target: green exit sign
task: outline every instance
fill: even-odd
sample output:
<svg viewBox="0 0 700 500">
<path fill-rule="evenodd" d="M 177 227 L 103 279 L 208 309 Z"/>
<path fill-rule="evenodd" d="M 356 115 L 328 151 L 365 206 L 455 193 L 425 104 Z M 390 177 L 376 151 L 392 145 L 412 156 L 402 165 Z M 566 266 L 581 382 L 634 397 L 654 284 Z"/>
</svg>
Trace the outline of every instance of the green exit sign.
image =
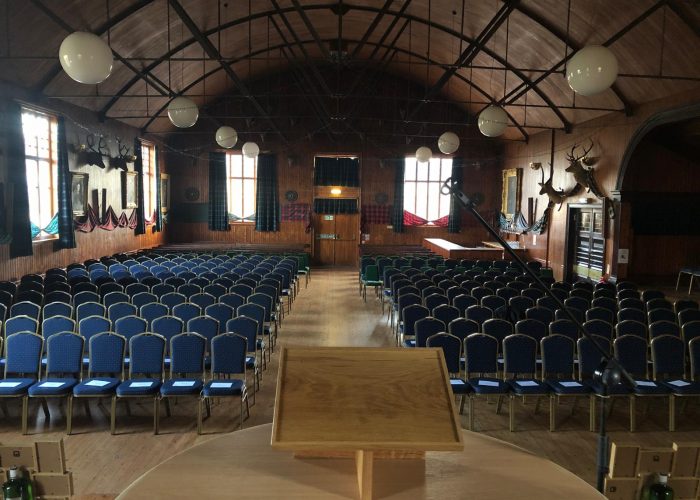
<svg viewBox="0 0 700 500">
<path fill-rule="evenodd" d="M 332 215 L 324 215 L 324 220 L 330 221 L 334 220 L 334 216 Z"/>
</svg>

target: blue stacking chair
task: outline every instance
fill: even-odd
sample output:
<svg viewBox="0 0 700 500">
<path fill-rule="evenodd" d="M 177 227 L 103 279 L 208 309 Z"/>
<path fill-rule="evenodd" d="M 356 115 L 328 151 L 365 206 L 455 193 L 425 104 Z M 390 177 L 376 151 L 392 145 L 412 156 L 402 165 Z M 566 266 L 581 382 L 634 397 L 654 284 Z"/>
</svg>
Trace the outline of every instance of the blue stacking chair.
<svg viewBox="0 0 700 500">
<path fill-rule="evenodd" d="M 231 378 L 237 375 L 245 378 L 246 368 L 247 341 L 244 336 L 228 333 L 223 333 L 212 340 L 211 347 L 211 375 L 209 380 L 205 383 L 202 391 L 198 409 L 198 434 L 202 433 L 202 405 L 205 401 L 209 409 L 209 398 L 220 397 L 238 397 L 240 401 L 240 417 L 239 428 L 243 427 L 243 404 L 245 403 L 247 416 L 249 417 L 248 395 L 245 379 Z"/>
<path fill-rule="evenodd" d="M 653 379 L 670 390 L 669 403 L 669 431 L 676 431 L 676 398 L 700 397 L 700 382 L 687 378 L 685 369 L 686 355 L 686 343 L 676 335 L 661 335 L 651 339 L 651 349 L 653 373 Z"/>
<path fill-rule="evenodd" d="M 632 308 L 621 308 L 616 314 L 618 322 L 629 320 L 640 322 L 646 325 L 647 317 L 645 313 L 642 309 Z"/>
<path fill-rule="evenodd" d="M 423 300 L 423 305 L 431 311 L 437 307 L 443 305 L 449 305 L 449 300 L 447 296 L 441 293 L 434 293 L 426 296 Z M 409 286 L 403 287 L 397 293 L 398 297 L 402 297 L 409 294 L 415 295 L 419 295 L 419 291 L 416 287 Z"/>
<path fill-rule="evenodd" d="M 75 294 L 73 298 L 73 304 L 76 309 L 80 307 L 80 305 L 90 302 L 97 303 L 101 303 L 101 298 L 97 293 L 90 291 L 82 291 Z"/>
<path fill-rule="evenodd" d="M 677 323 L 670 321 L 658 321 L 648 325 L 648 331 L 650 339 L 663 335 L 670 335 L 675 336 L 681 338 L 681 330 Z"/>
<path fill-rule="evenodd" d="M 493 337 L 480 333 L 475 333 L 466 337 L 463 343 L 463 349 L 465 361 L 465 379 L 471 388 L 469 395 L 469 431 L 474 429 L 474 405 L 476 397 L 480 396 L 499 395 L 499 402 L 496 413 L 500 412 L 500 397 L 508 393 L 508 386 L 503 379 L 498 378 L 498 360 L 499 342 Z"/>
<path fill-rule="evenodd" d="M 515 410 L 514 405 L 516 397 L 537 396 L 535 412 L 539 409 L 539 396 L 549 396 L 549 390 L 547 384 L 536 378 L 537 369 L 536 365 L 537 341 L 531 336 L 517 333 L 506 337 L 503 341 L 504 369 L 504 377 L 507 381 L 511 392 L 509 402 L 509 431 L 514 432 L 514 424 Z"/>
<path fill-rule="evenodd" d="M 175 287 L 164 283 L 160 283 L 152 286 L 150 291 L 161 299 L 165 295 L 176 291 Z"/>
<path fill-rule="evenodd" d="M 71 304 L 72 300 L 71 294 L 64 291 L 56 290 L 52 290 L 54 291 L 49 292 L 44 295 L 44 305 L 53 302 L 61 302 L 67 304 Z"/>
<path fill-rule="evenodd" d="M 48 418 L 48 407 L 45 402 L 46 398 L 68 398 L 72 393 L 73 387 L 80 382 L 82 370 L 82 359 L 84 347 L 84 338 L 72 332 L 61 332 L 50 336 L 46 340 L 47 361 L 45 378 L 31 385 L 28 390 L 28 398 L 43 398 L 44 412 Z"/>
<path fill-rule="evenodd" d="M 138 310 L 136 306 L 127 302 L 119 302 L 112 305 L 108 307 L 108 312 L 107 316 L 114 324 L 120 319 L 127 316 L 134 316 L 138 314 Z"/>
<path fill-rule="evenodd" d="M 189 320 L 196 317 L 203 315 L 202 309 L 198 305 L 190 303 L 184 303 L 175 306 L 172 310 L 171 314 L 181 319 L 184 323 L 186 325 Z"/>
<path fill-rule="evenodd" d="M 151 333 L 140 333 L 131 338 L 128 343 L 130 356 L 129 371 L 129 377 L 119 384 L 112 400 L 111 423 L 111 433 L 116 434 L 116 401 L 121 398 L 152 398 L 154 407 L 154 419 L 153 424 L 154 434 L 158 433 L 159 407 L 159 399 L 160 390 L 163 380 L 165 345 L 165 340 L 162 336 Z"/>
<path fill-rule="evenodd" d="M 629 396 L 630 428 L 630 432 L 636 431 L 636 404 L 637 398 L 647 398 L 652 396 L 668 398 L 669 389 L 660 383 L 652 380 L 648 376 L 648 345 L 646 339 L 635 335 L 623 335 L 614 340 L 613 345 L 615 357 L 623 368 L 635 379 L 636 386 Z"/>
<path fill-rule="evenodd" d="M 150 329 L 152 323 L 156 318 L 168 315 L 170 312 L 167 306 L 157 302 L 146 304 L 140 307 L 139 312 L 139 316 L 147 321 Z"/>
<path fill-rule="evenodd" d="M 208 279 L 195 275 L 194 277 L 190 278 L 189 277 L 188 284 L 190 284 L 195 285 L 201 288 L 203 288 L 209 285 L 210 283 Z M 200 291 L 196 293 L 201 293 L 201 289 Z"/>
<path fill-rule="evenodd" d="M 652 324 L 659 321 L 667 321 L 673 323 L 677 323 L 677 315 L 673 310 L 665 308 L 658 308 L 647 311 L 647 320 L 648 324 Z"/>
<path fill-rule="evenodd" d="M 542 355 L 542 378 L 550 391 L 549 407 L 550 415 L 550 431 L 556 431 L 556 409 L 562 397 L 573 397 L 584 396 L 590 393 L 590 388 L 576 379 L 574 372 L 574 361 L 575 341 L 569 336 L 553 334 L 540 339 L 540 348 Z M 575 411 L 575 400 L 571 412 Z M 594 413 L 590 418 L 595 419 Z"/>
<path fill-rule="evenodd" d="M 429 316 L 421 319 L 415 322 L 414 329 L 415 337 L 412 339 L 404 339 L 403 346 L 408 347 L 426 347 L 427 339 L 433 335 L 440 333 L 445 333 L 447 329 L 444 322 L 434 317 Z"/>
<path fill-rule="evenodd" d="M 118 319 L 117 321 L 113 322 L 115 334 L 116 333 L 123 336 L 126 339 L 128 346 L 131 338 L 137 335 L 148 331 L 148 324 L 146 320 L 135 315 L 129 315 Z"/>
<path fill-rule="evenodd" d="M 633 335 L 638 337 L 642 339 L 647 343 L 648 335 L 647 328 L 645 323 L 637 321 L 631 320 L 625 320 L 617 323 L 615 326 L 616 337 L 621 337 L 627 335 Z"/>
<path fill-rule="evenodd" d="M 470 295 L 464 294 L 460 294 L 455 297 L 452 301 L 452 305 L 457 308 L 460 312 L 461 316 L 465 316 L 467 308 L 471 306 L 478 305 L 478 300 Z"/>
<path fill-rule="evenodd" d="M 205 315 L 213 318 L 218 321 L 219 326 L 218 331 L 223 332 L 226 326 L 226 322 L 235 316 L 235 310 L 226 304 L 217 303 L 206 307 L 204 310 Z"/>
<path fill-rule="evenodd" d="M 132 298 L 136 295 L 140 293 L 149 292 L 149 287 L 141 283 L 132 283 L 125 288 L 125 292 Z"/>
<path fill-rule="evenodd" d="M 208 356 L 210 354 L 211 340 L 219 334 L 219 323 L 215 318 L 204 315 L 189 320 L 186 325 L 186 331 L 200 334 L 207 340 L 206 352 Z M 207 357 L 206 361 L 208 362 L 209 358 Z"/>
<path fill-rule="evenodd" d="M 10 335 L 21 332 L 38 333 L 39 329 L 38 321 L 31 317 L 22 315 L 9 318 L 5 323 L 5 335 L 6 339 Z"/>
<path fill-rule="evenodd" d="M 141 277 L 140 282 L 143 284 L 149 287 L 149 290 L 154 293 L 152 288 L 163 283 L 162 282 L 161 280 L 151 275 Z"/>
<path fill-rule="evenodd" d="M 216 298 L 212 295 L 203 292 L 201 293 L 195 294 L 189 298 L 188 302 L 198 305 L 203 310 L 210 305 L 216 303 Z"/>
<path fill-rule="evenodd" d="M 689 346 L 690 342 L 694 339 L 700 336 L 700 321 L 691 321 L 684 324 L 681 329 L 682 331 L 682 337 L 685 343 Z"/>
<path fill-rule="evenodd" d="M 48 318 L 43 321 L 41 331 L 42 335 L 46 342 L 53 335 L 63 332 L 68 332 L 77 333 L 76 322 L 70 318 L 59 316 Z"/>
<path fill-rule="evenodd" d="M 472 320 L 468 320 L 465 318 L 458 318 L 453 320 L 447 325 L 448 333 L 457 337 L 463 342 L 465 338 L 469 335 L 473 333 L 478 333 L 480 329 L 479 324 Z"/>
<path fill-rule="evenodd" d="M 152 293 L 148 292 L 140 292 L 135 294 L 131 298 L 131 303 L 139 309 L 145 305 L 151 303 L 157 303 L 159 300 L 158 296 Z"/>
<path fill-rule="evenodd" d="M 198 285 L 191 283 L 188 283 L 181 285 L 177 288 L 177 292 L 185 296 L 189 300 L 193 295 L 198 294 L 202 292 L 202 288 Z"/>
<path fill-rule="evenodd" d="M 29 301 L 22 301 L 14 303 L 10 308 L 9 315 L 10 319 L 11 318 L 19 316 L 26 316 L 38 321 L 40 317 L 41 311 L 41 306 Z"/>
<path fill-rule="evenodd" d="M 153 320 L 149 327 L 152 332 L 163 336 L 166 341 L 166 350 L 170 344 L 170 340 L 175 336 L 181 333 L 183 333 L 185 324 L 182 320 L 174 316 L 163 316 Z M 171 359 L 168 356 L 168 352 L 166 352 L 166 357 L 164 361 L 165 366 L 168 367 Z"/>
<path fill-rule="evenodd" d="M 179 293 L 175 292 L 171 292 L 165 294 L 160 297 L 160 302 L 168 307 L 172 311 L 174 307 L 180 304 L 187 302 L 187 298 L 183 295 Z"/>
<path fill-rule="evenodd" d="M 550 322 L 548 327 L 550 335 L 561 335 L 565 336 L 569 338 L 575 343 L 577 342 L 579 336 L 578 327 L 575 323 L 567 319 L 561 319 Z"/>
<path fill-rule="evenodd" d="M 526 335 L 532 338 L 536 341 L 536 346 L 538 345 L 541 339 L 547 335 L 547 325 L 544 323 L 535 319 L 525 319 L 518 321 L 515 325 L 515 333 Z"/>
<path fill-rule="evenodd" d="M 111 332 L 112 328 L 112 324 L 110 320 L 101 316 L 91 316 L 82 319 L 78 324 L 78 334 L 84 338 L 84 342 L 89 350 L 91 339 L 92 337 L 101 333 Z M 85 366 L 89 361 L 89 358 L 83 360 Z"/>
<path fill-rule="evenodd" d="M 222 285 L 213 283 L 203 288 L 203 293 L 207 293 L 213 296 L 217 300 L 223 295 L 229 291 Z"/>
<path fill-rule="evenodd" d="M 471 387 L 460 374 L 461 371 L 460 366 L 462 350 L 462 343 L 458 337 L 447 333 L 442 332 L 429 336 L 426 342 L 426 347 L 441 348 L 443 352 L 446 364 L 447 370 L 450 376 L 450 384 L 453 394 L 460 397 L 460 415 L 464 410 L 465 396 L 471 392 Z"/>
<path fill-rule="evenodd" d="M 407 339 L 415 337 L 415 323 L 419 320 L 430 316 L 430 312 L 428 308 L 417 304 L 412 304 L 402 309 L 401 314 L 401 320 L 397 334 L 397 343 L 405 342 Z"/>
<path fill-rule="evenodd" d="M 694 309 L 685 309 L 678 312 L 677 317 L 678 315 L 678 323 L 682 326 L 687 323 L 694 321 L 700 321 L 700 310 Z"/>
<path fill-rule="evenodd" d="M 108 294 L 113 292 L 117 292 L 124 293 L 124 286 L 114 281 L 103 281 L 102 283 L 98 282 L 99 294 L 103 297 Z"/>
<path fill-rule="evenodd" d="M 42 310 L 42 319 L 46 319 L 57 316 L 61 316 L 71 318 L 73 317 L 73 308 L 70 304 L 61 302 L 52 302 L 45 305 Z M 3 320 L 3 316 L 0 314 L 0 321 Z"/>
<path fill-rule="evenodd" d="M 525 318 L 526 311 L 530 308 L 535 306 L 535 302 L 531 298 L 524 296 L 520 295 L 509 299 L 508 304 L 509 312 L 509 316 L 513 317 L 517 321 Z"/>
<path fill-rule="evenodd" d="M 130 303 L 131 298 L 127 294 L 123 292 L 114 291 L 106 294 L 103 298 L 103 303 L 109 312 L 110 307 L 115 304 L 120 303 Z"/>
<path fill-rule="evenodd" d="M 199 397 L 203 387 L 203 382 L 205 375 L 205 365 L 204 360 L 206 348 L 206 339 L 199 334 L 187 332 L 175 335 L 170 340 L 170 377 L 164 381 L 160 388 L 160 399 L 166 401 L 166 412 L 170 415 L 170 408 L 168 402 L 170 397 L 176 397 L 197 396 L 197 406 L 199 407 Z M 156 422 L 156 433 L 157 435 L 160 422 Z"/>
<path fill-rule="evenodd" d="M 266 348 L 264 341 L 257 339 L 257 323 L 253 318 L 242 316 L 228 320 L 225 326 L 225 333 L 234 333 L 245 337 L 247 342 L 248 354 L 246 358 L 246 367 L 248 371 L 252 371 L 254 376 L 254 381 L 253 404 L 255 404 L 255 394 L 259 389 L 262 376 L 259 366 L 258 358 L 262 361 L 263 368 L 266 368 L 265 352 Z"/>
<path fill-rule="evenodd" d="M 235 310 L 241 305 L 245 304 L 245 297 L 242 296 L 235 293 L 228 293 L 223 295 L 219 299 L 219 303 L 225 304 L 231 307 Z"/>
<path fill-rule="evenodd" d="M 583 323 L 583 326 L 588 334 L 595 335 L 606 338 L 608 341 L 612 342 L 614 329 L 612 324 L 602 320 L 598 319 L 593 319 Z"/>
<path fill-rule="evenodd" d="M 487 320 L 493 318 L 493 311 L 487 307 L 476 305 L 467 308 L 465 312 L 465 317 L 475 321 L 481 325 Z"/>
<path fill-rule="evenodd" d="M 254 293 L 247 297 L 247 303 L 257 304 L 263 308 L 265 312 L 263 330 L 267 333 L 269 333 L 272 338 L 271 342 L 276 341 L 278 330 L 278 325 L 277 318 L 274 313 L 276 309 L 275 299 L 273 297 L 263 293 Z"/>
<path fill-rule="evenodd" d="M 494 338 L 498 341 L 499 349 L 499 353 L 502 353 L 502 343 L 505 338 L 514 333 L 513 326 L 510 322 L 502 319 L 494 318 L 485 321 L 481 326 L 481 332 Z"/>
<path fill-rule="evenodd" d="M 39 335 L 29 332 L 22 332 L 6 336 L 5 349 L 6 354 L 4 380 L 0 380 L 0 398 L 22 398 L 22 434 L 27 434 L 28 406 L 28 389 L 39 379 L 44 340 Z"/>
<path fill-rule="evenodd" d="M 258 338 L 262 339 L 266 332 L 264 328 L 265 314 L 264 308 L 256 304 L 250 303 L 238 307 L 236 311 L 236 316 L 243 316 L 251 318 L 257 322 L 258 328 Z M 274 347 L 269 330 L 268 331 L 268 345 L 270 346 L 270 350 L 274 351 Z"/>
<path fill-rule="evenodd" d="M 229 288 L 229 293 L 235 293 L 247 299 L 247 297 L 253 293 L 254 289 L 255 288 L 242 283 L 237 283 Z"/>
<path fill-rule="evenodd" d="M 536 320 L 540 322 L 545 325 L 549 325 L 554 319 L 554 310 L 544 307 L 538 306 L 526 309 L 525 318 L 530 319 Z"/>
</svg>

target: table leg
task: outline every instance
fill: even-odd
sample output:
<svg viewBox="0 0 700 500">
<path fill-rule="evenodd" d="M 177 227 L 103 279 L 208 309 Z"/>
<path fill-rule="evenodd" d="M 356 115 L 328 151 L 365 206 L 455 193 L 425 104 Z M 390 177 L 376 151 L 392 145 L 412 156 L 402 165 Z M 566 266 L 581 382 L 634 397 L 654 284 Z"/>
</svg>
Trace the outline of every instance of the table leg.
<svg viewBox="0 0 700 500">
<path fill-rule="evenodd" d="M 372 500 L 373 466 L 373 451 L 368 451 L 360 450 L 356 452 L 356 463 L 358 486 L 361 500 Z"/>
</svg>

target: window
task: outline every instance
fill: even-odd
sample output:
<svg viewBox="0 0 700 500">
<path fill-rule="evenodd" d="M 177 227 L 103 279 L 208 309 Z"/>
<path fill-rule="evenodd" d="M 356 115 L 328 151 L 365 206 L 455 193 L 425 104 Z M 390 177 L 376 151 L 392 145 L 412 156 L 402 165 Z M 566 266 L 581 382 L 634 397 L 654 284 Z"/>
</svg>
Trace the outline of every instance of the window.
<svg viewBox="0 0 700 500">
<path fill-rule="evenodd" d="M 154 212 L 157 198 L 156 191 L 155 160 L 155 147 L 152 143 L 142 142 L 141 148 L 143 173 L 144 193 L 144 215 L 146 219 L 151 219 Z"/>
<path fill-rule="evenodd" d="M 404 210 L 426 221 L 425 225 L 434 225 L 436 221 L 449 215 L 450 205 L 450 197 L 441 195 L 440 190 L 444 182 L 452 175 L 452 158 L 432 158 L 428 163 L 418 163 L 415 157 L 406 157 L 405 162 L 404 187 Z"/>
<path fill-rule="evenodd" d="M 227 184 L 227 208 L 230 220 L 237 222 L 253 221 L 255 217 L 256 202 L 257 158 L 249 158 L 239 153 L 227 153 L 226 162 Z"/>
<path fill-rule="evenodd" d="M 25 145 L 25 157 L 28 193 L 30 222 L 41 229 L 34 239 L 43 239 L 57 237 L 47 233 L 43 230 L 58 212 L 57 193 L 57 117 L 40 112 L 24 108 L 22 112 L 22 122 Z"/>
</svg>

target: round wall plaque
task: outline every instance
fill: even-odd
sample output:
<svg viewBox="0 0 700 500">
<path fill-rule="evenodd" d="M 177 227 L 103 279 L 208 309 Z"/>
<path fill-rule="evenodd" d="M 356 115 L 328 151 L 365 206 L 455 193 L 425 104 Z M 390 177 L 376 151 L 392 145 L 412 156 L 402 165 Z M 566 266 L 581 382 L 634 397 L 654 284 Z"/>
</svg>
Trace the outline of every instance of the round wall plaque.
<svg viewBox="0 0 700 500">
<path fill-rule="evenodd" d="M 295 190 L 290 190 L 285 193 L 285 199 L 290 202 L 295 202 L 298 198 L 298 194 Z"/>
<path fill-rule="evenodd" d="M 196 201 L 199 199 L 200 195 L 199 189 L 195 187 L 188 187 L 185 191 L 185 197 L 187 201 Z"/>
</svg>

